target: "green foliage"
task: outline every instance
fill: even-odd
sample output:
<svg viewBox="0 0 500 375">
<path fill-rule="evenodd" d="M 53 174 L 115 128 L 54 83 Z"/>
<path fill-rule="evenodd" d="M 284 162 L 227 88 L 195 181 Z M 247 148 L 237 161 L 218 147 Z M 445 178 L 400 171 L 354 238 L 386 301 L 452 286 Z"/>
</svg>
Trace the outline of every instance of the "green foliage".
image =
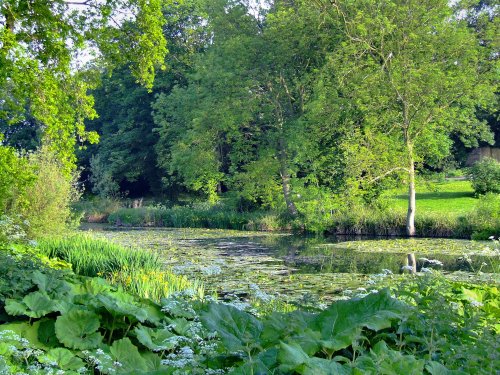
<svg viewBox="0 0 500 375">
<path fill-rule="evenodd" d="M 489 193 L 500 194 L 500 163 L 494 159 L 490 158 L 486 158 L 476 163 L 473 167 L 470 168 L 469 175 L 474 190 L 477 195 Z"/>
<path fill-rule="evenodd" d="M 163 298 L 177 292 L 189 290 L 199 296 L 203 296 L 203 285 L 196 280 L 191 282 L 184 276 L 176 275 L 169 271 L 162 269 L 159 255 L 150 251 L 124 247 L 102 239 L 95 239 L 88 235 L 75 235 L 65 238 L 48 238 L 41 240 L 38 244 L 39 252 L 50 258 L 59 258 L 72 264 L 73 271 L 79 275 L 104 277 L 113 283 L 121 286 L 128 291 L 158 301 Z"/>
<path fill-rule="evenodd" d="M 99 318 L 96 314 L 90 311 L 80 310 L 72 310 L 65 314 L 58 317 L 55 323 L 55 332 L 58 340 L 68 348 L 73 349 L 80 349 L 80 350 L 97 348 L 102 341 L 102 337 L 97 331 L 100 325 Z"/>
<path fill-rule="evenodd" d="M 126 268 L 134 270 L 141 270 L 149 271 L 158 269 L 159 259 L 157 254 L 132 248 L 128 249 L 108 241 L 99 239 L 95 239 L 88 235 L 73 235 L 73 236 L 62 238 L 49 238 L 41 240 L 37 245 L 42 254 L 52 258 L 56 257 L 67 261 L 73 265 L 74 272 L 81 275 L 89 276 L 108 275 L 112 273 Z"/>
<path fill-rule="evenodd" d="M 23 200 L 24 194 L 27 188 L 32 185 L 36 178 L 33 169 L 25 158 L 17 154 L 13 148 L 0 146 L 0 214 L 8 212 L 16 205 L 16 201 L 20 204 L 19 200 Z M 0 135 L 0 142 L 2 138 Z"/>
<path fill-rule="evenodd" d="M 412 277 L 391 289 L 396 298 L 386 289 L 358 298 L 336 302 L 320 313 L 309 313 L 298 310 L 288 313 L 275 313 L 259 318 L 228 305 L 215 303 L 201 304 L 185 294 L 162 300 L 161 306 L 114 288 L 101 279 L 81 277 L 68 272 L 47 268 L 34 257 L 20 254 L 14 257 L 2 250 L 0 266 L 12 270 L 0 277 L 0 310 L 0 333 L 0 369 L 7 371 L 30 371 L 35 368 L 42 375 L 61 368 L 68 373 L 128 373 L 141 374 L 221 373 L 239 374 L 260 373 L 295 374 L 463 374 L 468 373 L 493 374 L 499 364 L 494 348 L 498 347 L 499 292 L 497 288 L 449 281 L 437 275 Z M 17 275 L 14 282 L 10 275 Z"/>
<path fill-rule="evenodd" d="M 184 228 L 188 227 L 195 228 L 207 228 L 259 230 L 279 230 L 282 226 L 281 221 L 275 214 L 267 212 L 258 212 L 242 213 L 230 208 L 224 207 L 225 205 L 195 204 L 191 206 L 175 206 L 171 208 L 156 207 L 132 208 L 123 208 L 116 211 L 109 215 L 108 222 L 113 224 L 127 226 L 151 226 Z"/>
<path fill-rule="evenodd" d="M 474 210 L 467 216 L 467 220 L 473 231 L 473 239 L 480 240 L 480 239 L 485 240 L 492 236 L 498 237 L 498 233 L 500 233 L 500 195 L 490 193 L 480 198 Z"/>
<path fill-rule="evenodd" d="M 78 174 L 74 173 L 68 175 L 64 173 L 64 167 L 54 154 L 46 148 L 42 148 L 28 157 L 29 168 L 33 170 L 36 178 L 35 182 L 28 187 L 15 207 L 18 214 L 29 222 L 27 229 L 28 235 L 32 238 L 38 238 L 62 233 L 66 229 L 68 225 L 75 223 L 75 218 L 71 206 L 75 202 L 79 199 L 81 194 L 77 187 Z"/>
<path fill-rule="evenodd" d="M 169 359 L 174 359 L 187 346 L 197 353 L 209 356 L 211 352 L 208 335 L 194 319 L 196 314 L 186 315 L 191 299 L 187 296 L 165 301 L 163 311 L 160 305 L 116 289 L 101 279 L 80 277 L 66 271 L 56 271 L 42 265 L 36 258 L 23 255 L 12 257 L 2 250 L 0 256 L 3 266 L 7 260 L 7 266 L 18 279 L 11 284 L 19 287 L 9 288 L 3 283 L 11 283 L 8 273 L 2 273 L 0 280 L 0 370 L 9 373 L 25 372 L 36 374 L 48 374 L 61 369 L 68 374 L 92 374 L 97 373 L 144 374 L 159 370 L 170 375 L 175 368 L 165 362 Z M 160 341 L 161 346 L 152 351 L 142 343 L 146 332 L 153 334 L 158 331 L 166 332 L 162 337 L 170 339 L 168 343 Z M 15 303 L 22 304 L 31 300 L 30 311 L 12 309 Z M 206 367 L 201 363 L 188 363 L 193 369 Z M 180 304 L 184 307 L 180 310 L 173 307 Z M 24 281 L 19 283 L 19 277 Z"/>
<path fill-rule="evenodd" d="M 87 1 L 71 5 L 62 0 L 38 3 L 33 6 L 9 0 L 0 5 L 0 15 L 3 21 L 0 30 L 0 88 L 5 102 L 0 111 L 0 119 L 10 124 L 22 124 L 27 113 L 43 125 L 43 141 L 63 164 L 67 173 L 75 163 L 74 150 L 77 138 L 94 142 L 98 139 L 95 133 L 85 131 L 83 122 L 85 118 L 94 118 L 93 97 L 88 94 L 89 89 L 95 87 L 97 75 L 73 61 L 73 57 L 90 45 L 99 52 L 99 58 L 94 59 L 94 68 L 104 67 L 109 70 L 122 64 L 130 64 L 133 76 L 147 87 L 151 89 L 156 67 L 162 65 L 167 49 L 162 30 L 165 20 L 161 12 L 163 3 L 159 0 L 147 1 L 134 0 L 101 2 L 97 1 Z M 131 16 L 117 25 L 116 21 L 124 12 Z"/>
</svg>

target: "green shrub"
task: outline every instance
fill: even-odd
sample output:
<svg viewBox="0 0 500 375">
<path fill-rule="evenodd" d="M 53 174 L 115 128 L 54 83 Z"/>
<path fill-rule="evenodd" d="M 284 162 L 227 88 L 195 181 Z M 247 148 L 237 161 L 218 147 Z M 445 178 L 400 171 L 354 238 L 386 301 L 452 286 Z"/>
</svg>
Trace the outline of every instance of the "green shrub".
<svg viewBox="0 0 500 375">
<path fill-rule="evenodd" d="M 500 163 L 492 158 L 485 158 L 473 166 L 470 170 L 469 176 L 473 187 L 476 193 L 477 194 L 496 193 L 500 193 Z"/>
<path fill-rule="evenodd" d="M 61 233 L 67 228 L 68 224 L 75 224 L 76 222 L 71 206 L 73 202 L 77 201 L 80 197 L 80 193 L 77 187 L 77 181 L 78 175 L 74 173 L 68 176 L 64 171 L 63 166 L 51 152 L 44 148 L 28 156 L 28 164 L 34 171 L 36 179 L 31 185 L 27 187 L 21 197 L 16 200 L 15 206 L 16 212 L 29 222 L 29 226 L 27 227 L 28 235 L 33 238 L 37 238 Z"/>
<path fill-rule="evenodd" d="M 104 198 L 96 196 L 89 199 L 83 199 L 78 201 L 73 204 L 73 207 L 78 214 L 82 217 L 84 221 L 91 223 L 106 223 L 110 214 L 116 211 L 121 208 L 121 203 L 118 199 L 112 198 Z"/>
<path fill-rule="evenodd" d="M 0 215 L 5 214 L 12 214 L 15 206 L 19 206 L 24 204 L 23 199 L 25 196 L 25 192 L 28 187 L 33 184 L 36 179 L 33 169 L 26 158 L 18 155 L 13 148 L 0 145 Z"/>
<path fill-rule="evenodd" d="M 476 240 L 486 240 L 491 236 L 500 237 L 500 195 L 498 194 L 489 193 L 482 197 L 480 199 L 474 210 L 467 216 L 467 220 L 472 232 L 473 232 L 472 238 Z"/>
</svg>

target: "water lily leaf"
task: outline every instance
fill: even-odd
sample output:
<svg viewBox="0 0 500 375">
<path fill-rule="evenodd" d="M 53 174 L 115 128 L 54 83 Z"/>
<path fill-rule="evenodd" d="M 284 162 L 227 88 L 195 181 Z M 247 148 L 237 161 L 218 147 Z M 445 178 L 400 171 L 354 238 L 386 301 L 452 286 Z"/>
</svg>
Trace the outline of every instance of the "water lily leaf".
<svg viewBox="0 0 500 375">
<path fill-rule="evenodd" d="M 65 314 L 58 317 L 55 324 L 55 329 L 56 335 L 60 342 L 69 348 L 82 350 L 95 348 L 102 342 L 102 335 L 96 331 L 100 325 L 98 316 L 92 312 L 84 310 L 72 310 Z"/>
<path fill-rule="evenodd" d="M 208 310 L 201 313 L 201 322 L 211 331 L 216 331 L 224 344 L 228 350 L 233 351 L 243 350 L 246 348 L 258 346 L 259 338 L 263 328 L 262 323 L 250 314 L 239 310 L 231 306 L 213 303 L 208 306 Z"/>
<path fill-rule="evenodd" d="M 172 341 L 166 341 L 170 338 L 175 336 L 173 333 L 166 329 L 154 329 L 147 327 L 143 326 L 139 324 L 134 330 L 135 335 L 140 343 L 149 349 L 153 351 L 170 350 L 174 349 L 176 345 Z"/>
<path fill-rule="evenodd" d="M 131 343 L 130 338 L 124 338 L 119 340 L 114 341 L 110 348 L 110 352 L 117 361 L 121 363 L 120 372 L 133 372 L 137 373 L 140 371 L 148 371 L 146 361 L 140 354 L 137 347 Z"/>
<path fill-rule="evenodd" d="M 369 295 L 362 299 L 357 300 L 339 301 L 333 304 L 326 310 L 318 315 L 314 321 L 312 327 L 321 333 L 321 343 L 323 347 L 332 351 L 336 351 L 348 347 L 352 342 L 361 332 L 364 327 L 377 331 L 389 327 L 393 320 L 402 318 L 408 310 L 407 305 L 395 299 L 391 298 L 388 289 L 378 293 Z"/>
<path fill-rule="evenodd" d="M 55 348 L 48 351 L 44 356 L 40 358 L 40 362 L 45 363 L 56 362 L 61 369 L 65 370 L 77 370 L 85 366 L 83 360 L 74 355 L 70 350 L 63 348 Z"/>
</svg>

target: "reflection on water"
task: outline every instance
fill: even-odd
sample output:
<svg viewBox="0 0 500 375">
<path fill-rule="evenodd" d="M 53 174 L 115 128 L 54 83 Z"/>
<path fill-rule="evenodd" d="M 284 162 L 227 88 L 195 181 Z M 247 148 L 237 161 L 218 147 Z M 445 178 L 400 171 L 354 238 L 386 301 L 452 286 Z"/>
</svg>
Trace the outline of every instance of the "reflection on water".
<svg viewBox="0 0 500 375">
<path fill-rule="evenodd" d="M 389 239 L 382 240 L 371 237 L 338 237 L 330 238 L 297 236 L 286 234 L 232 231 L 223 230 L 155 228 L 147 229 L 117 229 L 94 225 L 83 229 L 92 229 L 96 236 L 105 237 L 126 246 L 135 246 L 159 252 L 166 266 L 177 272 L 202 279 L 208 288 L 216 291 L 220 294 L 231 293 L 245 294 L 256 285 L 268 292 L 277 293 L 294 299 L 312 295 L 328 300 L 347 289 L 365 286 L 370 274 L 380 274 L 384 269 L 396 274 L 400 273 L 409 252 L 415 253 L 418 263 L 418 270 L 431 267 L 447 271 L 492 272 L 488 256 L 480 255 L 486 244 L 460 240 L 432 239 Z M 474 253 L 473 258 L 464 257 L 463 253 Z M 431 265 L 428 260 L 433 260 L 442 265 Z"/>
</svg>

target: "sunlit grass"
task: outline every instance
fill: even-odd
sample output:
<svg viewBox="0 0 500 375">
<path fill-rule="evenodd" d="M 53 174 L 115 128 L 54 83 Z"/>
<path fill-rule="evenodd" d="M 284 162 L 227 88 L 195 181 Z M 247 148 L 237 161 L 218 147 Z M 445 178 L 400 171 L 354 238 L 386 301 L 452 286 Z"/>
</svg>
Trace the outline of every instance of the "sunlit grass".
<svg viewBox="0 0 500 375">
<path fill-rule="evenodd" d="M 417 192 L 416 196 L 417 206 L 417 211 L 423 212 L 434 213 L 461 214 L 467 213 L 473 210 L 479 200 L 474 195 L 470 181 L 464 180 L 458 181 L 449 181 L 430 183 L 419 183 L 416 187 Z M 405 188 L 399 189 L 386 192 L 385 196 L 388 198 L 390 206 L 399 209 L 406 209 L 407 205 L 408 194 Z"/>
</svg>

